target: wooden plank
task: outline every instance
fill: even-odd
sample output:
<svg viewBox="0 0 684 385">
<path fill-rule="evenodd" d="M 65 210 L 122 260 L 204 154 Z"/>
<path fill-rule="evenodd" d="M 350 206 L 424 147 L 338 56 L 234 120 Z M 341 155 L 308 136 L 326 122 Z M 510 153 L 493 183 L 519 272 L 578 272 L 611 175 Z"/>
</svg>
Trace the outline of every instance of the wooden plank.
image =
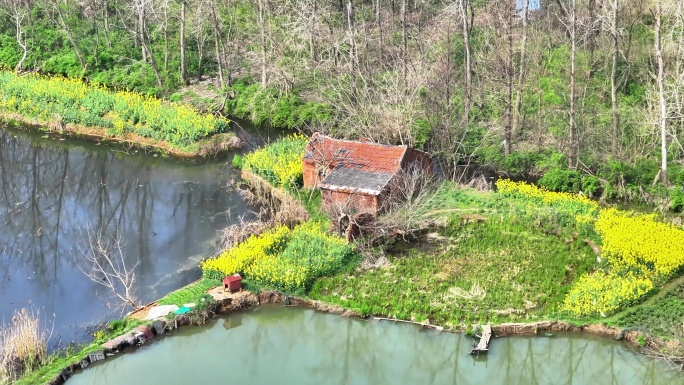
<svg viewBox="0 0 684 385">
<path fill-rule="evenodd" d="M 482 334 L 480 335 L 480 339 L 477 345 L 471 350 L 471 354 L 477 354 L 481 352 L 485 353 L 488 351 L 488 347 L 491 339 L 492 334 L 490 325 L 482 325 Z"/>
</svg>

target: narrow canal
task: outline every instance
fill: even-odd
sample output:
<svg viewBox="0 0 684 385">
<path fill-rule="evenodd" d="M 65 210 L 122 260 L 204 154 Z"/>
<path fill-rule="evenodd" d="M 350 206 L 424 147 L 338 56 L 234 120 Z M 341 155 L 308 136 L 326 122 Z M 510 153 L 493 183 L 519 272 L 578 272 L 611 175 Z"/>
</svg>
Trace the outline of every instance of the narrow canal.
<svg viewBox="0 0 684 385">
<path fill-rule="evenodd" d="M 78 267 L 83 264 L 83 253 L 88 251 L 88 230 L 106 229 L 106 233 L 120 234 L 125 244 L 125 259 L 130 267 L 137 263 L 135 288 L 141 303 L 151 301 L 198 278 L 200 274 L 199 260 L 215 252 L 219 231 L 250 210 L 235 191 L 228 187 L 228 180 L 240 177 L 225 161 L 177 161 L 138 152 L 121 144 L 106 145 L 15 129 L 0 126 L 0 320 L 10 321 L 15 310 L 31 306 L 39 310 L 41 319 L 52 332 L 52 344 L 87 339 L 83 328 L 121 315 L 115 311 L 116 301 L 104 297 L 105 290 L 87 278 Z"/>
<path fill-rule="evenodd" d="M 257 310 L 220 319 L 202 328 L 186 328 L 131 353 L 96 364 L 69 380 L 66 385 L 86 385 L 164 384 L 169 385 L 234 383 L 244 385 L 260 384 L 301 385 L 309 384 L 372 385 L 458 384 L 527 385 L 571 384 L 672 385 L 684 383 L 680 373 L 666 370 L 662 363 L 637 354 L 618 341 L 585 334 L 559 334 L 552 337 L 518 337 L 493 339 L 489 356 L 476 358 L 467 354 L 473 339 L 464 335 L 420 330 L 418 326 L 388 322 L 370 322 L 325 314 L 299 308 L 286 308 L 271 305 Z"/>
</svg>

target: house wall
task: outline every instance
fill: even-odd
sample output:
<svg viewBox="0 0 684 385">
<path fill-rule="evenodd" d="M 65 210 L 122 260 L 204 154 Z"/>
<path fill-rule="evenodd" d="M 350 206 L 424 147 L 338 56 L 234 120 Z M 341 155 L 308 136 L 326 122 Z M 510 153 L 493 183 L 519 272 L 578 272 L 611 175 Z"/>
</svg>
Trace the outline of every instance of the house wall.
<svg viewBox="0 0 684 385">
<path fill-rule="evenodd" d="M 432 158 L 429 154 L 422 151 L 411 148 L 407 148 L 404 158 L 402 160 L 401 166 L 404 170 L 412 164 L 416 162 L 420 164 L 425 172 L 431 175 L 433 174 L 433 162 Z"/>
<path fill-rule="evenodd" d="M 378 200 L 375 195 L 371 195 L 341 191 L 337 191 L 321 188 L 321 191 L 323 204 L 330 208 L 334 206 L 350 208 L 348 210 L 357 213 L 365 212 L 375 214 L 378 208 Z"/>
<path fill-rule="evenodd" d="M 316 166 L 314 162 L 309 162 L 304 159 L 302 163 L 303 169 L 303 186 L 306 188 L 314 188 L 320 181 L 317 174 L 316 170 Z"/>
</svg>

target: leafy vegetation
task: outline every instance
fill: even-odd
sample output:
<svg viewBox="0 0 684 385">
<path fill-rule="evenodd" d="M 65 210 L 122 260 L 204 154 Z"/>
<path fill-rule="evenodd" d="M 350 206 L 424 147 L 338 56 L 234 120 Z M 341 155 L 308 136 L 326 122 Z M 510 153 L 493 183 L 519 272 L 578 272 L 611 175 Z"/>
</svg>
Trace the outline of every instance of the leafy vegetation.
<svg viewBox="0 0 684 385">
<path fill-rule="evenodd" d="M 294 92 L 290 93 L 283 93 L 272 87 L 263 88 L 260 84 L 254 83 L 248 79 L 241 79 L 228 88 L 228 91 L 236 95 L 225 104 L 226 114 L 249 121 L 256 125 L 264 125 L 281 128 L 287 128 L 302 127 L 309 123 L 314 122 L 324 124 L 331 120 L 331 113 L 330 108 L 327 104 L 310 102 L 305 101 Z"/>
<path fill-rule="evenodd" d="M 653 301 L 650 300 L 640 306 L 631 308 L 618 315 L 615 324 L 622 327 L 645 329 L 657 337 L 671 339 L 681 338 L 682 329 L 680 320 L 684 318 L 684 284 L 679 283 L 662 295 L 656 295 Z"/>
</svg>

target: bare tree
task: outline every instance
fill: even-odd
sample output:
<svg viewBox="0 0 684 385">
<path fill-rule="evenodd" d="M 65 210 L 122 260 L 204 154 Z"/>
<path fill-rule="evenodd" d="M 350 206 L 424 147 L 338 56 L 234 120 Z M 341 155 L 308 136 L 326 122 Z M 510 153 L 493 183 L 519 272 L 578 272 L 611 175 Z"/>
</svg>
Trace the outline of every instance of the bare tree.
<svg viewBox="0 0 684 385">
<path fill-rule="evenodd" d="M 609 32 L 611 36 L 613 45 L 612 50 L 611 83 L 611 102 L 613 122 L 612 123 L 612 130 L 611 145 L 613 154 L 617 154 L 619 150 L 621 140 L 620 129 L 620 120 L 618 99 L 617 95 L 618 91 L 618 63 L 620 52 L 620 47 L 621 33 L 619 27 L 619 18 L 620 4 L 619 0 L 610 0 L 609 5 L 610 18 L 609 27 Z"/>
<path fill-rule="evenodd" d="M 110 232 L 103 228 L 95 230 L 89 227 L 87 231 L 87 247 L 81 250 L 84 259 L 78 265 L 81 272 L 93 282 L 104 287 L 107 291 L 110 298 L 116 301 L 113 305 L 108 301 L 108 305 L 122 312 L 129 306 L 135 309 L 139 307 L 139 303 L 135 291 L 136 275 L 135 271 L 140 261 L 130 266 L 126 264 L 125 243 L 120 234 Z"/>
<path fill-rule="evenodd" d="M 460 12 L 464 45 L 465 65 L 465 80 L 464 117 L 467 123 L 470 121 L 470 111 L 472 103 L 472 57 L 471 38 L 472 20 L 474 16 L 470 0 L 458 0 L 459 14 Z"/>
<path fill-rule="evenodd" d="M 186 41 L 185 37 L 186 25 L 186 13 L 188 1 L 186 0 L 181 0 L 180 21 L 179 39 L 180 39 L 179 46 L 180 44 L 180 81 L 185 85 L 189 84 L 188 83 L 186 65 Z"/>
<path fill-rule="evenodd" d="M 65 1 L 53 0 L 44 0 L 43 4 L 46 9 L 46 13 L 52 22 L 60 27 L 67 37 L 74 50 L 76 56 L 81 66 L 84 75 L 88 66 L 83 53 L 77 42 L 73 32 L 67 21 L 66 14 L 67 16 L 69 11 L 68 7 L 69 3 Z"/>
<path fill-rule="evenodd" d="M 557 1 L 560 7 L 559 21 L 565 26 L 570 45 L 570 62 L 569 85 L 569 107 L 568 111 L 569 123 L 569 136 L 567 148 L 568 168 L 572 169 L 576 169 L 578 165 L 579 147 L 577 117 L 577 56 L 578 46 L 581 38 L 580 21 L 578 17 L 579 9 L 578 0 L 569 0 L 567 4 Z"/>
<path fill-rule="evenodd" d="M 655 5 L 655 11 L 653 15 L 655 19 L 655 34 L 654 45 L 657 64 L 657 74 L 656 78 L 658 90 L 659 110 L 659 114 L 658 124 L 660 129 L 661 143 L 661 168 L 660 173 L 662 183 L 667 186 L 668 185 L 667 168 L 667 122 L 668 116 L 665 85 L 665 66 L 663 58 L 662 37 L 663 28 L 662 27 L 663 15 L 661 1 L 656 0 Z"/>
<path fill-rule="evenodd" d="M 519 137 L 521 134 L 521 111 L 523 99 L 523 92 L 525 80 L 526 68 L 527 45 L 528 30 L 529 4 L 530 0 L 524 0 L 523 9 L 521 13 L 521 19 L 522 25 L 520 47 L 520 59 L 518 73 L 518 78 L 514 110 L 513 115 L 513 125 L 512 129 L 514 137 Z"/>
<path fill-rule="evenodd" d="M 15 38 L 17 43 L 21 48 L 23 52 L 21 57 L 14 70 L 18 73 L 22 71 L 24 62 L 28 54 L 28 46 L 24 29 L 24 23 L 29 16 L 29 9 L 26 2 L 22 0 L 0 0 L 0 12 L 7 14 L 14 25 L 15 29 Z"/>
<path fill-rule="evenodd" d="M 424 229 L 431 223 L 427 210 L 434 202 L 437 183 L 431 172 L 426 172 L 424 165 L 416 162 L 399 171 L 391 182 L 390 194 L 383 205 L 384 214 L 379 218 L 378 223 L 381 227 L 393 228 L 398 233 L 405 237 L 419 230 Z"/>
</svg>

